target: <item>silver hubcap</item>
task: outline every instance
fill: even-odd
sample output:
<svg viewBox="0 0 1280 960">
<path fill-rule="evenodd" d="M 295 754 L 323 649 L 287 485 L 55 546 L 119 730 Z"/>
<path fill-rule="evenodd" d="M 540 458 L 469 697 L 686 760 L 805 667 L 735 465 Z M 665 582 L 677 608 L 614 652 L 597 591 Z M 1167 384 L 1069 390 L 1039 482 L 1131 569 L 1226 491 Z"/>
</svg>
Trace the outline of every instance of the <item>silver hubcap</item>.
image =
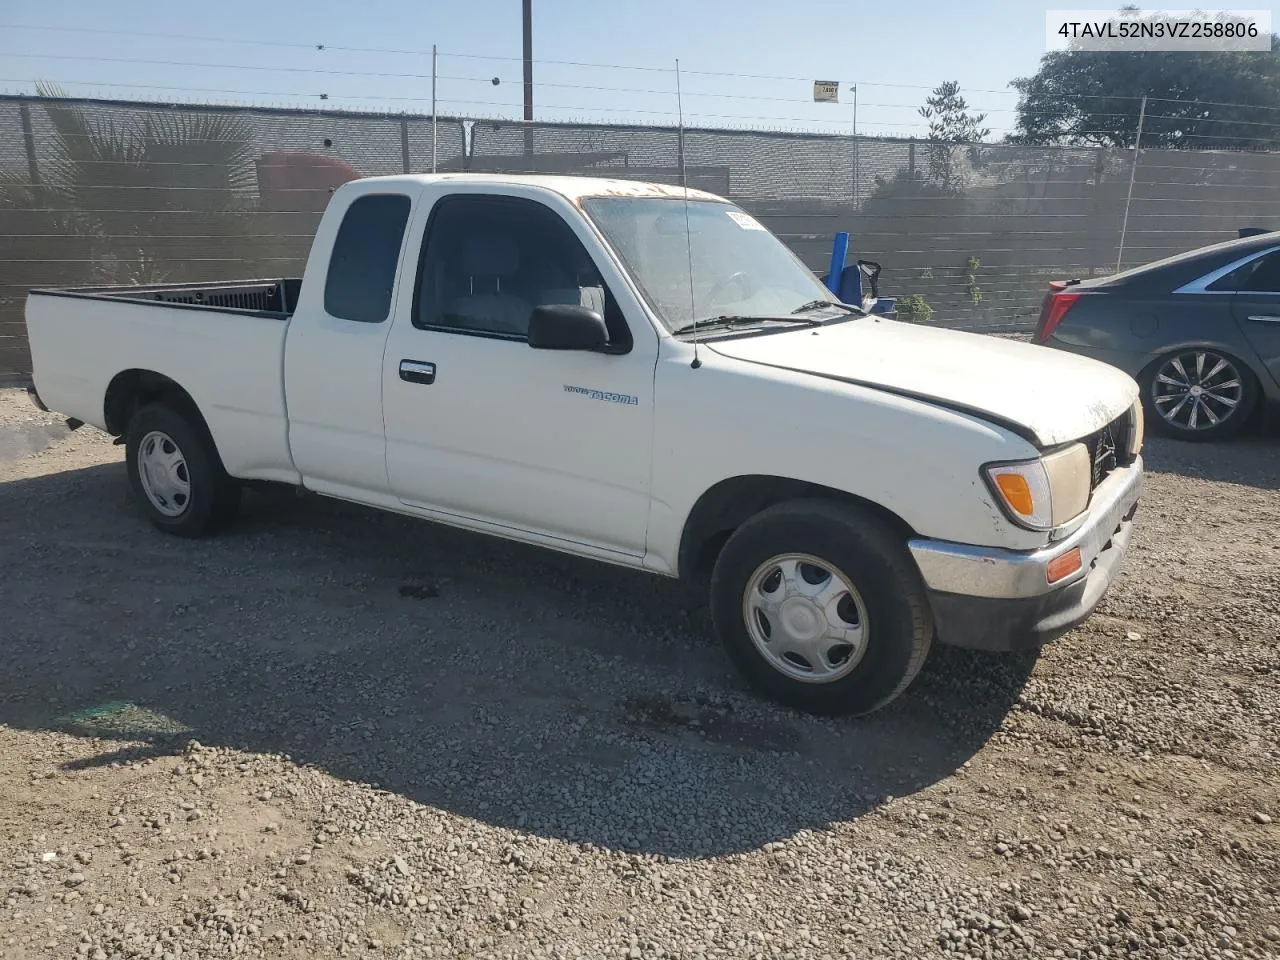
<svg viewBox="0 0 1280 960">
<path fill-rule="evenodd" d="M 866 607 L 856 588 L 835 568 L 819 558 L 803 554 L 787 554 L 772 558 L 759 566 L 749 579 L 743 601 L 743 613 L 748 632 L 758 651 L 774 669 L 792 679 L 813 683 L 829 683 L 843 678 L 855 668 L 865 652 L 868 633 Z"/>
<path fill-rule="evenodd" d="M 184 455 L 173 439 L 161 431 L 151 431 L 143 437 L 138 450 L 138 472 L 143 490 L 151 504 L 166 517 L 177 517 L 187 509 L 190 501 L 190 481 Z"/>
<path fill-rule="evenodd" d="M 1152 383 L 1152 401 L 1159 415 L 1170 424 L 1182 430 L 1198 431 L 1211 428 L 1230 418 L 1235 412 L 1243 398 L 1243 384 L 1240 374 L 1231 362 L 1216 353 L 1205 351 L 1193 351 L 1172 356 L 1159 369 Z"/>
</svg>

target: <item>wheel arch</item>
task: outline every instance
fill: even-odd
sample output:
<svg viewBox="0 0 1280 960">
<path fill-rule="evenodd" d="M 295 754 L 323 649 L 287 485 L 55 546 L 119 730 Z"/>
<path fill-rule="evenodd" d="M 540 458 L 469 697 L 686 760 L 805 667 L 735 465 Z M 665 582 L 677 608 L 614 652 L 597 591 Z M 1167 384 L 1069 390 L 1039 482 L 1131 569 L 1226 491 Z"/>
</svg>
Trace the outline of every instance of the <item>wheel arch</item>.
<svg viewBox="0 0 1280 960">
<path fill-rule="evenodd" d="M 692 581 L 708 575 L 722 547 L 735 530 L 751 517 L 776 504 L 799 499 L 820 499 L 854 506 L 872 513 L 901 535 L 904 542 L 914 535 L 913 528 L 902 518 L 878 503 L 843 490 L 802 480 L 772 475 L 753 474 L 735 476 L 719 481 L 701 494 L 687 516 L 682 530 L 677 556 L 677 575 L 681 580 Z"/>
<path fill-rule="evenodd" d="M 108 432 L 114 436 L 123 436 L 127 431 L 129 422 L 138 409 L 150 401 L 164 399 L 199 410 L 189 392 L 170 377 L 148 369 L 133 368 L 119 372 L 112 378 L 105 391 L 103 403 L 104 423 Z"/>
<path fill-rule="evenodd" d="M 111 379 L 104 396 L 104 423 L 109 433 L 120 438 L 127 433 L 130 421 L 136 412 L 148 403 L 163 402 L 190 417 L 194 426 L 203 433 L 216 457 L 220 458 L 212 432 L 192 395 L 176 381 L 166 375 L 148 369 L 134 368 L 119 372 Z"/>
</svg>

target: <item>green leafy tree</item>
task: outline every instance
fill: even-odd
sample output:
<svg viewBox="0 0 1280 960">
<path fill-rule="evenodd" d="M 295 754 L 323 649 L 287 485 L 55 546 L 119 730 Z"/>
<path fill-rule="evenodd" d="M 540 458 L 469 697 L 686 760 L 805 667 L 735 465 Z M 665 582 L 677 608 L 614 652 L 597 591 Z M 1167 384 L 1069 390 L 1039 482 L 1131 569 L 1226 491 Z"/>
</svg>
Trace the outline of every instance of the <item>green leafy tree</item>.
<svg viewBox="0 0 1280 960">
<path fill-rule="evenodd" d="M 959 91 L 959 82 L 946 81 L 934 89 L 923 107 L 919 108 L 919 115 L 928 121 L 928 179 L 945 193 L 954 195 L 963 191 L 965 185 L 961 162 L 962 151 L 972 159 L 975 155 L 972 146 L 985 140 L 990 134 L 990 128 L 982 126 L 986 113 L 970 114 L 969 105 Z"/>
<path fill-rule="evenodd" d="M 1191 147 L 1199 149 L 1277 149 L 1280 145 L 1280 81 L 1280 36 L 1272 35 L 1272 52 L 1189 52 L 1153 50 L 1099 51 L 1080 50 L 1074 40 L 1068 50 L 1045 53 L 1035 76 L 1015 79 L 1011 84 L 1019 93 L 1016 128 L 1008 141 L 1027 144 L 1080 145 L 1132 148 L 1136 142 L 1141 96 L 1150 98 L 1142 140 L 1144 147 Z M 1121 12 L 1136 16 L 1136 8 L 1128 7 Z"/>
</svg>

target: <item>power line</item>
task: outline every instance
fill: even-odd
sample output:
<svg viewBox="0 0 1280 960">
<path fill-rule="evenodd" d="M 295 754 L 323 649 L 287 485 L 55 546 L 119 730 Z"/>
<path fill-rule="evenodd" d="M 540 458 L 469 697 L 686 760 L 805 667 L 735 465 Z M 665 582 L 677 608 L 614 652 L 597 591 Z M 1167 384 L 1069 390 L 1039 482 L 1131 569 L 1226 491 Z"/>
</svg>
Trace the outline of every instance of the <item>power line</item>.
<svg viewBox="0 0 1280 960">
<path fill-rule="evenodd" d="M 334 44 L 224 37 L 142 31 L 108 30 L 64 26 L 0 23 L 2 29 L 77 33 L 285 48 L 321 52 L 329 51 L 403 55 L 428 57 L 430 50 L 347 46 Z M 340 75 L 426 79 L 431 75 L 405 72 L 344 71 L 327 68 L 240 65 L 131 58 L 78 57 L 50 54 L 8 53 L 4 56 L 196 67 L 214 69 L 270 70 L 285 72 L 305 72 Z M 539 59 L 540 64 L 607 70 L 625 70 L 672 74 L 671 67 L 618 64 L 569 60 Z M 686 74 L 696 76 L 809 83 L 812 77 L 703 70 L 684 70 Z M 1280 106 L 1150 97 L 1151 101 L 1280 111 Z M 502 62 L 522 62 L 522 57 L 440 51 L 438 56 L 445 58 Z M 542 83 L 547 87 L 608 90 L 613 92 L 668 93 L 672 91 L 554 83 Z M 860 86 L 892 89 L 933 90 L 930 85 L 858 80 Z M 1141 95 L 1096 95 L 1073 93 L 1073 99 L 1140 101 Z M 1016 90 L 967 87 L 966 92 L 1006 96 L 1019 95 Z M 776 100 L 780 102 L 791 98 L 752 97 L 748 95 L 703 93 L 696 96 Z M 492 78 L 455 77 L 439 76 L 438 79 L 490 82 Z M 992 108 L 986 110 L 1012 112 L 1014 108 Z M 915 105 L 882 104 L 877 106 L 891 107 Z M 796 99 L 792 102 L 810 102 Z"/>
<path fill-rule="evenodd" d="M 0 23 L 2 29 L 81 33 L 241 45 L 250 45 L 309 50 L 318 52 L 329 51 L 404 55 L 427 57 L 432 53 L 427 49 L 405 49 L 349 46 L 334 44 L 222 37 L 140 31 L 104 30 L 77 27 Z M 571 60 L 539 59 L 540 64 L 596 69 L 609 69 L 674 74 L 672 67 L 645 65 L 612 64 Z M 725 71 L 685 70 L 688 74 L 713 77 L 811 82 L 812 78 L 762 74 L 748 74 Z M 437 56 L 444 58 L 506 62 L 522 62 L 522 57 L 440 51 Z M 929 90 L 934 88 L 925 85 L 885 83 L 870 81 L 858 81 L 862 86 Z M 973 89 L 972 92 L 1012 95 L 1014 91 Z"/>
<path fill-rule="evenodd" d="M 1176 103 L 1184 103 L 1192 105 L 1201 105 L 1233 107 L 1251 109 L 1266 110 L 1280 112 L 1280 107 L 1275 106 L 1253 105 L 1200 100 L 1180 100 L 1167 98 L 1153 97 L 1147 98 L 1153 102 Z"/>
<path fill-rule="evenodd" d="M 200 36 L 166 33 L 139 31 L 110 30 L 64 26 L 0 23 L 0 28 L 8 30 L 22 30 L 89 34 L 189 41 L 304 49 L 323 49 L 323 45 L 300 42 L 255 39 L 243 37 L 231 38 Z"/>
<path fill-rule="evenodd" d="M 261 72 L 305 73 L 326 75 L 421 79 L 431 79 L 431 73 L 422 74 L 403 72 L 337 70 L 325 68 L 293 67 L 274 65 L 245 65 L 142 58 L 129 58 L 94 56 L 82 56 L 70 57 L 60 54 L 14 53 L 0 50 L 0 56 L 32 59 L 65 60 L 76 62 L 95 62 L 137 65 L 151 65 L 189 67 L 208 69 L 228 69 Z"/>
<path fill-rule="evenodd" d="M 1232 118 L 1210 117 L 1189 117 L 1169 115 L 1154 115 L 1148 114 L 1146 118 L 1149 122 L 1156 120 L 1193 125 L 1217 123 L 1235 126 L 1261 126 L 1280 131 L 1280 119 L 1268 121 L 1255 121 L 1239 120 Z"/>
<path fill-rule="evenodd" d="M 428 73 L 381 71 L 345 70 L 324 67 L 299 67 L 275 65 L 246 65 L 226 63 L 125 57 L 87 56 L 71 58 L 58 54 L 0 52 L 0 56 L 18 57 L 31 59 L 74 60 L 78 62 L 89 62 L 186 67 L 190 68 L 292 73 L 340 76 L 427 80 L 433 77 Z M 539 82 L 537 86 L 548 89 L 572 89 L 605 92 L 668 96 L 673 96 L 674 90 L 555 82 Z M 800 98 L 773 97 L 765 95 L 737 94 L 710 92 L 691 92 L 689 96 L 711 98 L 799 103 L 812 103 L 813 101 Z M 500 78 L 438 74 L 435 79 L 490 84 Z M 916 108 L 917 104 L 887 104 L 867 103 L 866 107 L 903 108 Z M 985 112 L 1014 112 L 1014 108 L 991 107 Z M 508 80 L 502 81 L 514 85 L 516 81 Z M 715 74 L 722 76 L 734 76 L 729 74 Z"/>
</svg>

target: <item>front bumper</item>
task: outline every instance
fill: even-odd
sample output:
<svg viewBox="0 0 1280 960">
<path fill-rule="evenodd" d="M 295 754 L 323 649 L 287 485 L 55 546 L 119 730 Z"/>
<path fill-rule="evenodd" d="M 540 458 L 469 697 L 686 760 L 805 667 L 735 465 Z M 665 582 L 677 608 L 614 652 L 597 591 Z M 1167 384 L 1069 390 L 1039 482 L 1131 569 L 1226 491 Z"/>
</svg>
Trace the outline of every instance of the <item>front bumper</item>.
<svg viewBox="0 0 1280 960">
<path fill-rule="evenodd" d="M 1051 544 L 1039 550 L 1024 552 L 914 538 L 907 544 L 920 569 L 932 605 L 938 641 L 951 645 L 984 650 L 1008 651 L 1036 648 L 1062 635 L 1090 615 L 1117 576 L 1129 546 L 1133 522 L 1142 488 L 1142 461 L 1139 456 L 1131 465 L 1114 470 L 1096 489 L 1083 520 L 1061 532 Z M 1046 574 L 1051 562 L 1078 547 L 1081 553 L 1081 569 L 1051 585 Z"/>
</svg>

